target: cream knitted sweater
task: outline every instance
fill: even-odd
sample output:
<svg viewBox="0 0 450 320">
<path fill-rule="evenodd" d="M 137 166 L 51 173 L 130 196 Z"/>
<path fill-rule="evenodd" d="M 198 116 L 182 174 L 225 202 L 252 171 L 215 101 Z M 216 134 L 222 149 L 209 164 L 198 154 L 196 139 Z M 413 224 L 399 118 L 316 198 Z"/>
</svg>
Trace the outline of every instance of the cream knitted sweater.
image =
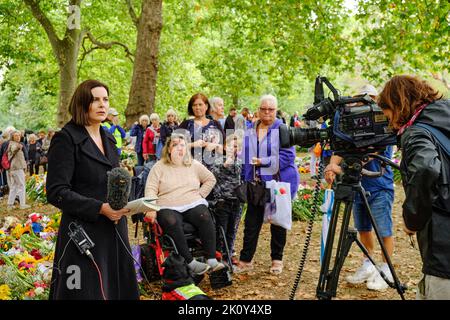
<svg viewBox="0 0 450 320">
<path fill-rule="evenodd" d="M 24 155 L 24 151 L 23 144 L 21 149 L 21 144 L 15 141 L 10 141 L 9 145 L 8 146 L 8 158 L 11 159 L 10 164 L 10 171 L 21 170 L 26 169 L 27 166 L 26 161 Z"/>
<path fill-rule="evenodd" d="M 214 175 L 200 162 L 193 160 L 191 166 L 176 166 L 172 164 L 167 164 L 162 161 L 158 161 L 153 167 L 150 172 L 146 183 L 145 192 L 145 197 L 158 197 L 157 205 L 167 207 L 175 207 L 187 205 L 207 197 L 213 188 L 216 182 Z"/>
</svg>

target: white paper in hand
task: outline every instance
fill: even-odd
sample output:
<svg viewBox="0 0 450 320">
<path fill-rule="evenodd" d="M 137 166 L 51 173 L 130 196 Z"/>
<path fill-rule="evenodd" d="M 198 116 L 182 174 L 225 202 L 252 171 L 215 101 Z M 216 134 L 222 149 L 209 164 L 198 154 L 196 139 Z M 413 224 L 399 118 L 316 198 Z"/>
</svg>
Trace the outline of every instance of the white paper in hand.
<svg viewBox="0 0 450 320">
<path fill-rule="evenodd" d="M 128 202 L 128 203 L 124 208 L 124 209 L 128 209 L 131 211 L 126 215 L 132 215 L 138 213 L 142 213 L 148 211 L 159 211 L 160 207 L 156 204 L 156 198 L 147 198 L 143 197 L 145 198 L 141 198 Z"/>
</svg>

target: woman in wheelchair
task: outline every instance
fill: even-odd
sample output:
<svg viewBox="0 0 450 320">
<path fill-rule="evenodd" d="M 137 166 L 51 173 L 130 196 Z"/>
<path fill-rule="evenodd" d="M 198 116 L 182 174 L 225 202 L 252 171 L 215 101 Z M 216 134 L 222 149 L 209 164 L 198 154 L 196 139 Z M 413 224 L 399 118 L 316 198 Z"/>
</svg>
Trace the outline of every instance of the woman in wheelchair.
<svg viewBox="0 0 450 320">
<path fill-rule="evenodd" d="M 187 138 L 182 134 L 174 132 L 167 140 L 162 152 L 161 160 L 154 165 L 147 180 L 145 190 L 145 197 L 157 198 L 157 204 L 161 208 L 158 212 L 152 211 L 146 212 L 146 221 L 153 222 L 156 218 L 164 233 L 172 237 L 179 252 L 184 258 L 193 274 L 201 275 L 209 270 L 216 271 L 222 269 L 226 266 L 216 260 L 216 234 L 215 227 L 210 214 L 206 198 L 213 188 L 216 182 L 214 175 L 203 165 L 192 158 L 188 148 Z M 207 258 L 207 263 L 203 263 L 194 259 L 189 249 L 183 230 L 183 221 L 190 223 L 197 229 Z"/>
</svg>

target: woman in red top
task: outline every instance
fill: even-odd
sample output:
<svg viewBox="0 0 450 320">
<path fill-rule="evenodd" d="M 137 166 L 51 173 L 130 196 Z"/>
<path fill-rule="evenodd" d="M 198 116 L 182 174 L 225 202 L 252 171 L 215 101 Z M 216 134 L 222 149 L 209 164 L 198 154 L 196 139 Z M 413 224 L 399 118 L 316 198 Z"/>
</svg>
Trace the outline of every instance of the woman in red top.
<svg viewBox="0 0 450 320">
<path fill-rule="evenodd" d="M 144 137 L 143 142 L 143 157 L 146 162 L 151 161 L 156 161 L 156 147 L 159 141 L 160 131 L 159 118 L 158 114 L 154 113 L 150 116 L 151 125 L 147 127 Z"/>
</svg>

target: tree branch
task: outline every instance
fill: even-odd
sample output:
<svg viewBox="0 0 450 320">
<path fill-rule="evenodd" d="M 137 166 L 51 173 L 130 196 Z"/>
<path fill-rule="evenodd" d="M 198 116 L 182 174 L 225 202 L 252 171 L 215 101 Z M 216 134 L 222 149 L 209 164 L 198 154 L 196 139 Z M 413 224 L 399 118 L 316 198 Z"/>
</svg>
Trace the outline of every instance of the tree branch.
<svg viewBox="0 0 450 320">
<path fill-rule="evenodd" d="M 39 6 L 39 4 L 34 0 L 24 0 L 25 3 L 29 8 L 36 19 L 41 25 L 45 31 L 48 37 L 56 56 L 59 57 L 59 52 L 61 41 L 58 37 L 54 28 L 52 24 L 48 18 Z"/>
<path fill-rule="evenodd" d="M 133 0 L 125 0 L 127 5 L 130 16 L 132 20 L 132 21 L 137 28 L 139 23 L 139 18 L 136 13 L 133 6 L 132 1 Z"/>
<path fill-rule="evenodd" d="M 81 47 L 83 50 L 81 57 L 79 61 L 78 71 L 79 70 L 82 68 L 82 65 L 86 56 L 90 53 L 96 49 L 94 48 L 98 48 L 99 47 L 92 48 L 88 50 L 86 49 L 85 45 L 85 41 L 87 38 L 85 35 L 86 31 L 84 29 L 82 32 L 82 40 Z"/>
<path fill-rule="evenodd" d="M 104 49 L 108 50 L 112 48 L 112 46 L 117 45 L 123 47 L 127 58 L 129 58 L 132 63 L 134 63 L 133 57 L 135 56 L 133 54 L 126 45 L 122 43 L 117 41 L 113 41 L 105 43 L 99 41 L 94 37 L 90 31 L 86 31 L 86 35 L 83 39 L 83 47 L 84 51 L 83 53 L 82 60 L 88 54 L 93 51 L 97 49 Z M 84 40 L 85 38 L 89 38 L 89 40 L 97 47 L 93 47 L 88 50 L 85 49 L 84 44 Z"/>
</svg>

